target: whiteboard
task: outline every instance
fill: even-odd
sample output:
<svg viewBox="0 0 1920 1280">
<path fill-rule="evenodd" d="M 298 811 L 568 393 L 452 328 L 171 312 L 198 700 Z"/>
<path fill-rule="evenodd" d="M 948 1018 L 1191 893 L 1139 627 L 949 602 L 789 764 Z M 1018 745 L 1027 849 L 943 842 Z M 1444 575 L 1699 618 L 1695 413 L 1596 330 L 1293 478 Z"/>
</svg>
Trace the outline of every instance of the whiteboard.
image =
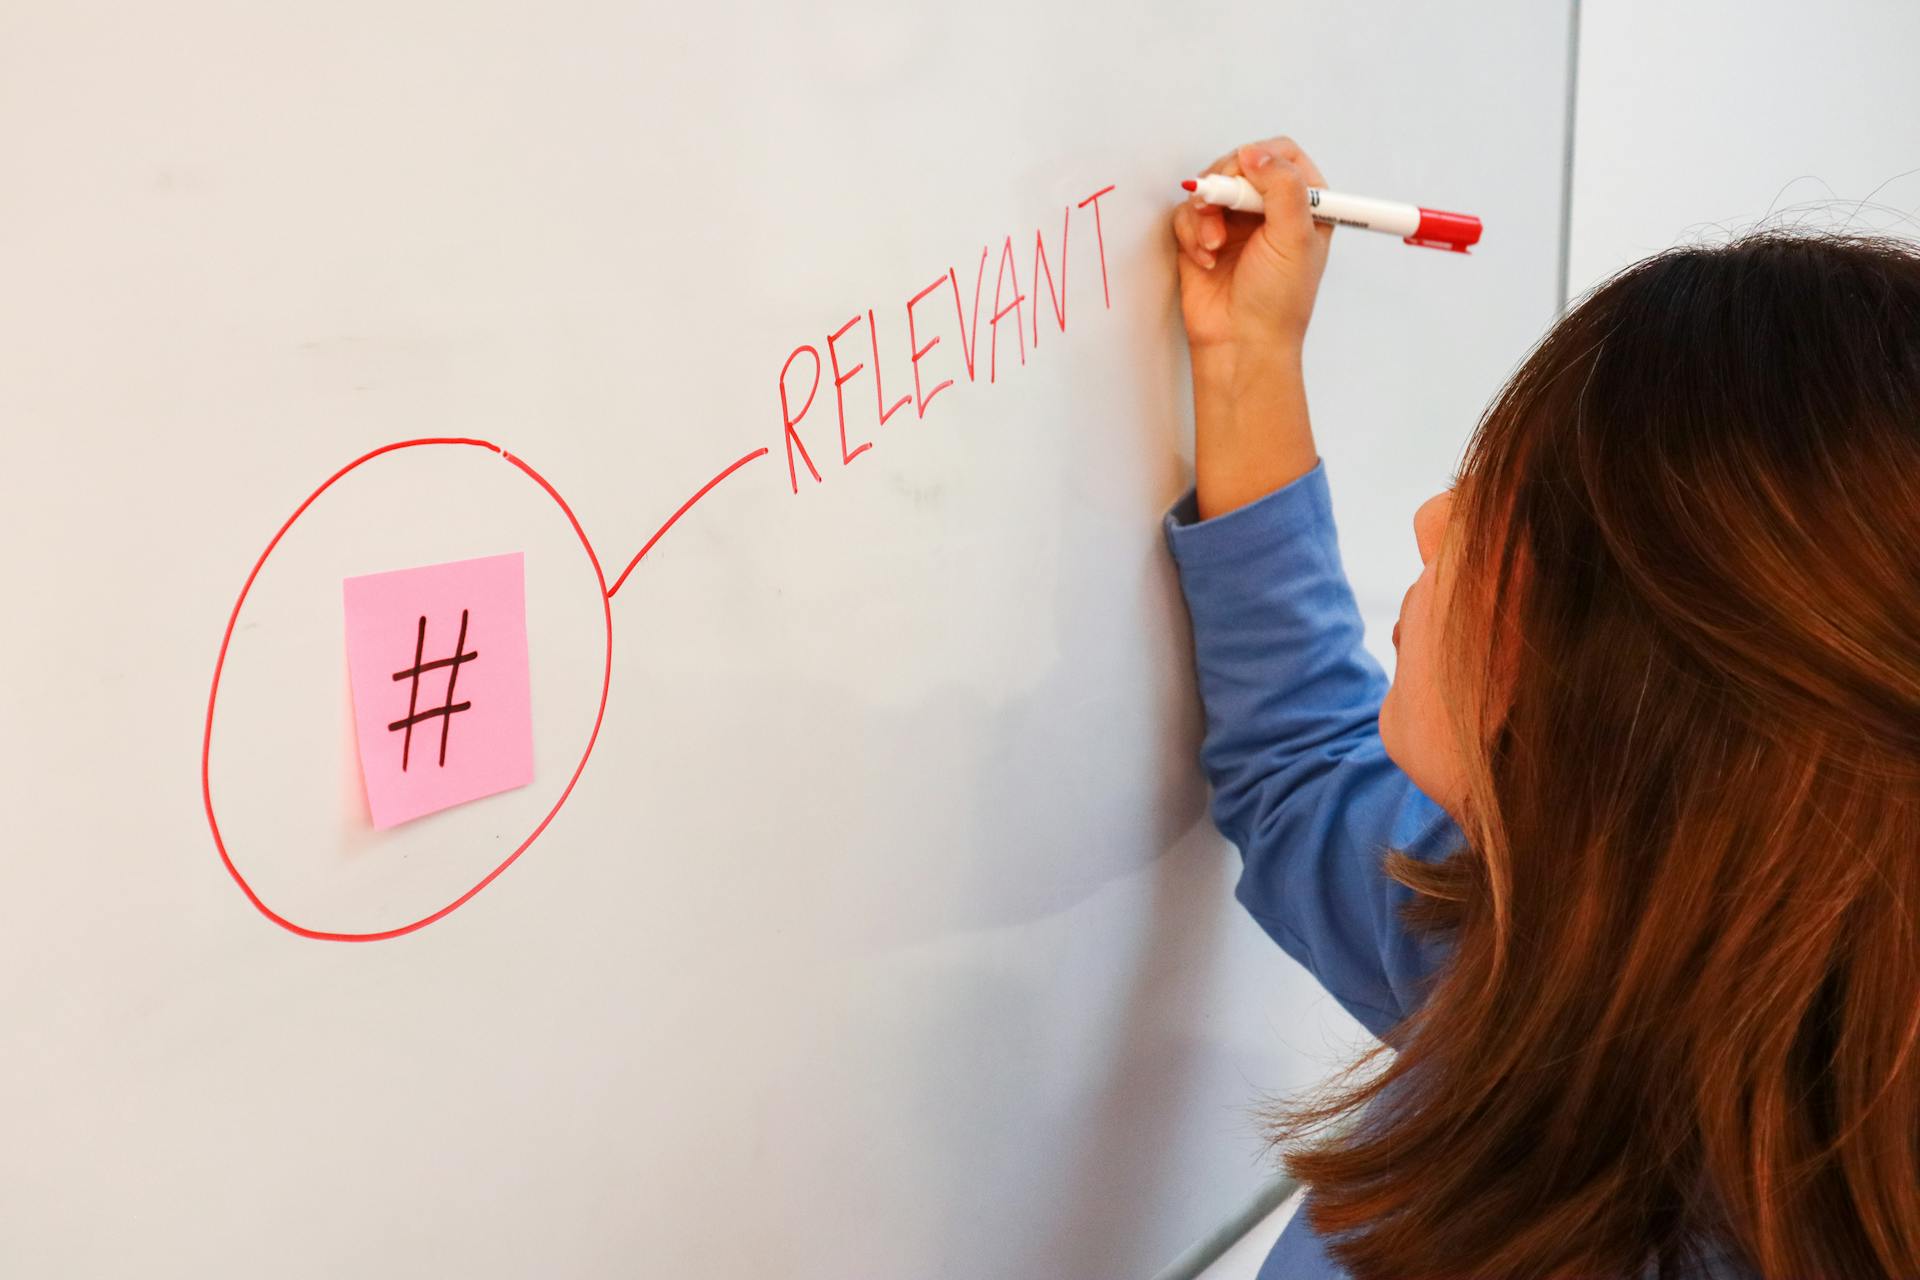
<svg viewBox="0 0 1920 1280">
<path fill-rule="evenodd" d="M 1374 651 L 1417 568 L 1408 517 L 1445 478 L 1480 408 L 1555 311 L 1567 11 L 1505 0 L 1470 23 L 1434 8 L 854 4 L 831 9 L 573 4 L 15 6 L 0 21 L 0 418 L 6 432 L 5 859 L 0 861 L 0 987 L 10 1046 L 0 1058 L 0 1270 L 16 1275 L 1117 1276 L 1150 1274 L 1269 1176 L 1251 1106 L 1323 1075 L 1361 1035 L 1231 902 L 1237 860 L 1206 821 L 1187 625 L 1158 522 L 1190 477 L 1190 407 L 1166 219 L 1176 181 L 1236 142 L 1285 130 L 1305 142 L 1337 188 L 1480 214 L 1487 237 L 1467 258 L 1341 232 L 1306 352 L 1318 437 Z M 382 832 L 369 826 L 348 696 L 341 586 L 346 577 L 512 552 L 524 555 L 534 781 Z M 1003 257 L 1025 305 L 990 323 Z M 787 447 L 812 360 L 829 364 Z"/>
</svg>

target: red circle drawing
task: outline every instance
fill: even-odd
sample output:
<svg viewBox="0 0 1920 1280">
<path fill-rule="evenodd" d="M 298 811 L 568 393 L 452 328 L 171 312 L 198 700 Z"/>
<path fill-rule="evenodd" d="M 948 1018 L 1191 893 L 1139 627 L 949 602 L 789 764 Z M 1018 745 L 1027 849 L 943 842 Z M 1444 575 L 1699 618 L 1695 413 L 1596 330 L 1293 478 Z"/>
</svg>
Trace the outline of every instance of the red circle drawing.
<svg viewBox="0 0 1920 1280">
<path fill-rule="evenodd" d="M 589 759 L 604 717 L 611 676 L 612 640 L 611 605 L 604 573 L 589 540 L 570 507 L 556 489 L 527 463 L 490 442 L 469 438 L 446 437 L 406 440 L 377 448 L 344 465 L 308 496 L 280 527 L 255 562 L 235 602 L 223 634 L 208 701 L 202 750 L 202 789 L 206 814 L 217 850 L 229 874 L 256 909 L 279 926 L 306 938 L 330 941 L 375 941 L 401 936 L 435 922 L 469 901 L 513 863 L 543 832 L 566 801 Z M 588 743 L 559 797 L 531 833 L 483 878 L 451 902 L 422 918 L 396 928 L 364 933 L 348 933 L 314 930 L 295 923 L 276 913 L 254 892 L 231 858 L 222 837 L 212 801 L 209 771 L 212 729 L 221 675 L 239 612 L 269 556 L 295 522 L 332 485 L 364 463 L 392 451 L 423 446 L 481 447 L 502 456 L 538 484 L 565 514 L 588 557 L 598 581 L 606 630 L 606 660 L 598 709 Z"/>
</svg>

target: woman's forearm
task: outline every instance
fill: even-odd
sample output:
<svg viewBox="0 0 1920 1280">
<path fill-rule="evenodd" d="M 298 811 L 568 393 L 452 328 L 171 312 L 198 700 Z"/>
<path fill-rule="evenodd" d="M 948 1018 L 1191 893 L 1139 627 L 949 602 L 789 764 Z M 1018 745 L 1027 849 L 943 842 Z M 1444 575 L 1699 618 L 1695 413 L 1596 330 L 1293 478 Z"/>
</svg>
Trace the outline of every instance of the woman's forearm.
<svg viewBox="0 0 1920 1280">
<path fill-rule="evenodd" d="M 1319 457 L 1311 433 L 1299 349 L 1290 347 L 1257 352 L 1241 351 L 1233 355 L 1204 351 L 1193 354 L 1196 436 L 1196 500 L 1200 519 L 1221 515 L 1259 499 L 1310 471 Z"/>
</svg>

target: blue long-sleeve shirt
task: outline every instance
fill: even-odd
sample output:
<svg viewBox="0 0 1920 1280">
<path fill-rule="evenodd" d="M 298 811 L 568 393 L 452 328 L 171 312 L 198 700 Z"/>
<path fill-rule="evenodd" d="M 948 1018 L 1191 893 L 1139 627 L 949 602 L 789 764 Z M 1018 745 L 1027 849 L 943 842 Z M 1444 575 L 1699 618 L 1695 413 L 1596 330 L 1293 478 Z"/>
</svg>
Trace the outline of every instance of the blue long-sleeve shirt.
<svg viewBox="0 0 1920 1280">
<path fill-rule="evenodd" d="M 1413 893 L 1383 873 L 1384 849 L 1397 847 L 1422 860 L 1437 860 L 1465 843 L 1459 827 L 1384 753 L 1377 714 L 1390 682 L 1362 643 L 1363 625 L 1339 553 L 1323 458 L 1303 476 L 1254 502 L 1203 522 L 1191 490 L 1165 516 L 1165 531 L 1190 611 L 1205 730 L 1201 759 L 1213 788 L 1212 817 L 1244 859 L 1235 896 L 1279 946 L 1304 966 L 1355 1019 L 1381 1039 L 1424 998 L 1423 984 L 1445 960 L 1444 943 L 1420 941 L 1404 929 L 1397 912 Z M 1329 1258 L 1301 1207 L 1289 1220 L 1260 1274 L 1260 1280 L 1341 1280 L 1349 1274 Z M 1751 1274 L 1715 1265 L 1707 1277 Z"/>
<path fill-rule="evenodd" d="M 1213 787 L 1212 814 L 1217 827 L 1244 855 L 1236 896 L 1269 935 L 1308 970 L 1355 1019 L 1381 1039 L 1421 1000 L 1420 984 L 1444 958 L 1403 931 L 1396 912 L 1413 894 L 1380 870 L 1384 848 L 1391 845 L 1424 859 L 1438 859 L 1463 843 L 1458 826 L 1384 753 L 1377 714 L 1390 682 L 1362 643 L 1363 625 L 1338 550 L 1324 459 L 1293 482 L 1246 506 L 1201 522 L 1191 490 L 1165 517 L 1166 533 L 1192 617 L 1196 667 L 1206 726 L 1201 759 Z"/>
</svg>

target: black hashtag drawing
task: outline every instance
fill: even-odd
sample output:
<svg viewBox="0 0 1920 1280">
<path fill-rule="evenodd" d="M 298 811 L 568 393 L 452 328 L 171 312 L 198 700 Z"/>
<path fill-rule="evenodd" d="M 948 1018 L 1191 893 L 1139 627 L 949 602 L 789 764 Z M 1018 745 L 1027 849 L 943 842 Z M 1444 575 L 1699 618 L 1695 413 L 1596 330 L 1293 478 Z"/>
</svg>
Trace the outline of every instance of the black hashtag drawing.
<svg viewBox="0 0 1920 1280">
<path fill-rule="evenodd" d="M 442 730 L 439 753 L 439 765 L 444 768 L 450 724 L 453 714 L 470 709 L 471 701 L 454 702 L 455 689 L 460 665 L 478 658 L 477 651 L 463 652 L 468 625 L 468 610 L 463 610 L 453 656 L 422 662 L 427 619 L 424 615 L 419 618 L 413 667 L 393 673 L 393 681 L 411 680 L 408 715 L 389 724 L 389 731 L 404 731 L 402 769 L 407 771 L 413 725 L 435 717 L 442 717 Z M 445 667 L 448 671 L 445 701 L 441 706 L 416 712 L 420 678 L 425 672 Z"/>
</svg>

